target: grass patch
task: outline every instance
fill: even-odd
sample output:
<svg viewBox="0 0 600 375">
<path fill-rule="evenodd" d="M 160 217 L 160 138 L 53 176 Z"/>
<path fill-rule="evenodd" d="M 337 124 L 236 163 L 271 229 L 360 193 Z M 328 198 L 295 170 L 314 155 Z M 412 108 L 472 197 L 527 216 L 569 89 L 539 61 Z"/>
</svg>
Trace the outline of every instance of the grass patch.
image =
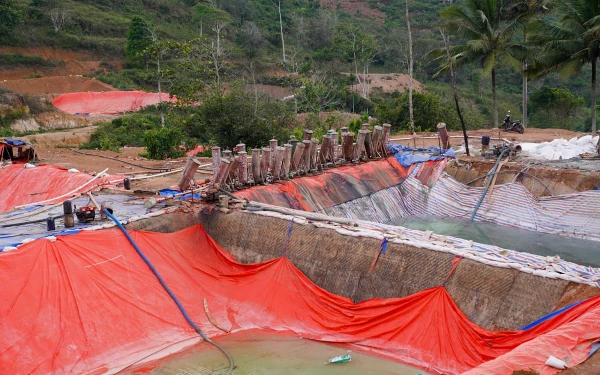
<svg viewBox="0 0 600 375">
<path fill-rule="evenodd" d="M 0 66 L 8 67 L 12 68 L 19 67 L 29 67 L 52 68 L 63 66 L 65 64 L 64 60 L 58 59 L 45 59 L 40 56 L 33 56 L 25 55 L 18 53 L 13 54 L 0 54 Z"/>
</svg>

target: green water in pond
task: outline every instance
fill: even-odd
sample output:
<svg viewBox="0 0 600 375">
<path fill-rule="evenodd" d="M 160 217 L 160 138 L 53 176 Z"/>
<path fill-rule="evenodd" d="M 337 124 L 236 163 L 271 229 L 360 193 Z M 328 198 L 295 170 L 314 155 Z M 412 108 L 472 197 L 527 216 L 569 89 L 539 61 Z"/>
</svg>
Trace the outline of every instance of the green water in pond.
<svg viewBox="0 0 600 375">
<path fill-rule="evenodd" d="M 232 375 L 284 375 L 288 374 L 307 375 L 364 375 L 368 374 L 377 375 L 428 375 L 425 371 L 417 369 L 395 362 L 345 349 L 339 346 L 312 341 L 289 335 L 253 333 L 249 336 L 242 333 L 226 335 L 215 340 L 229 352 L 235 361 L 236 367 Z M 148 372 L 128 372 L 128 374 L 173 375 L 223 375 L 227 373 L 227 361 L 222 353 L 205 343 L 198 347 L 176 355 L 158 364 L 156 368 Z M 327 359 L 347 353 L 351 355 L 351 361 L 346 363 L 332 364 L 327 363 Z"/>
<path fill-rule="evenodd" d="M 558 255 L 563 259 L 577 264 L 594 267 L 600 267 L 600 242 L 565 237 L 558 235 L 541 233 L 484 222 L 476 222 L 446 217 L 422 217 L 410 216 L 388 224 L 401 226 L 411 229 L 423 231 L 431 231 L 436 234 L 450 236 L 528 253 L 545 256 L 551 256 Z"/>
</svg>

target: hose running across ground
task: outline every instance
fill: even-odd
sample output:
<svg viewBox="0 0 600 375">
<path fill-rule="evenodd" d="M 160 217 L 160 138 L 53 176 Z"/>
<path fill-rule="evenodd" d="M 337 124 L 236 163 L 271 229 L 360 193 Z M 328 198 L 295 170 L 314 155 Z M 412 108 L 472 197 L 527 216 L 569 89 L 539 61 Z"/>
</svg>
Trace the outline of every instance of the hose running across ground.
<svg viewBox="0 0 600 375">
<path fill-rule="evenodd" d="M 473 221 L 479 208 L 481 205 L 488 191 L 491 184 L 492 178 L 488 179 L 488 180 L 483 193 L 480 198 L 473 211 L 470 218 L 470 221 Z M 490 176 L 496 173 L 499 164 L 501 160 L 505 153 L 509 152 L 509 148 L 505 148 L 500 154 L 493 168 L 489 174 Z"/>
<path fill-rule="evenodd" d="M 518 176 L 519 174 L 523 174 L 528 176 L 535 180 L 543 186 L 548 192 L 551 196 L 555 196 L 554 195 L 547 185 L 543 183 L 540 179 L 527 172 L 516 170 L 501 170 L 503 171 L 499 171 L 492 173 L 491 172 L 485 175 L 481 176 L 466 183 L 466 185 L 469 185 L 477 181 L 487 177 L 490 177 L 497 174 L 508 173 L 514 173 Z"/>
<path fill-rule="evenodd" d="M 189 316 L 180 302 L 167 285 L 166 283 L 150 261 L 141 250 L 118 219 L 105 209 L 104 211 L 116 224 L 123 233 L 139 255 L 147 265 L 153 273 L 180 310 L 184 318 L 205 341 L 214 346 L 226 356 L 229 362 L 229 369 L 227 375 L 231 374 L 235 367 L 233 359 L 229 353 L 222 347 L 213 341 L 207 336 L 201 330 L 193 321 Z"/>
<path fill-rule="evenodd" d="M 116 158 L 108 156 L 89 153 L 84 152 L 71 148 L 70 150 L 76 153 L 88 156 L 98 157 L 107 159 L 117 161 L 121 163 L 130 165 L 144 169 L 148 170 L 169 171 L 172 169 L 170 168 L 158 168 L 148 167 L 123 160 Z"/>
</svg>

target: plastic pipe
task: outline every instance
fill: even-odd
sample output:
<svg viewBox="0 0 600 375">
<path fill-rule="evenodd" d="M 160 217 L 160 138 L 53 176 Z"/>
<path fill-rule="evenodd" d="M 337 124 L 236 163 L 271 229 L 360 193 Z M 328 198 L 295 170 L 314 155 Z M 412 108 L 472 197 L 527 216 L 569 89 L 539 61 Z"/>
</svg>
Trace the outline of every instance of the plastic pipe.
<svg viewBox="0 0 600 375">
<path fill-rule="evenodd" d="M 147 265 L 171 298 L 175 303 L 185 319 L 200 336 L 207 342 L 214 346 L 222 352 L 224 353 L 228 360 L 230 365 L 228 373 L 230 375 L 235 367 L 233 359 L 227 351 L 208 337 L 202 331 L 192 320 L 181 303 L 170 289 L 164 280 L 150 261 L 141 250 L 129 234 L 120 221 L 107 210 L 105 208 L 105 212 L 108 217 L 113 220 L 129 241 L 137 253 Z"/>
<path fill-rule="evenodd" d="M 473 211 L 470 218 L 470 221 L 473 221 L 475 216 L 485 197 L 488 191 L 491 184 L 491 179 L 488 179 L 486 186 L 483 193 L 480 198 Z M 505 148 L 501 153 L 498 158 L 491 172 L 490 171 L 490 175 L 495 174 L 499 164 L 501 160 L 505 153 L 509 151 L 509 148 Z"/>
<path fill-rule="evenodd" d="M 489 173 L 485 175 L 481 176 L 466 183 L 466 185 L 469 185 L 481 179 L 492 176 L 493 175 L 504 173 L 514 173 L 518 176 L 519 174 L 523 174 L 526 175 L 535 180 L 543 186 L 548 192 L 551 196 L 555 196 L 554 195 L 547 185 L 543 183 L 540 179 L 533 175 L 527 172 L 520 170 L 501 170 L 503 171 L 498 171 L 493 173 Z"/>
</svg>

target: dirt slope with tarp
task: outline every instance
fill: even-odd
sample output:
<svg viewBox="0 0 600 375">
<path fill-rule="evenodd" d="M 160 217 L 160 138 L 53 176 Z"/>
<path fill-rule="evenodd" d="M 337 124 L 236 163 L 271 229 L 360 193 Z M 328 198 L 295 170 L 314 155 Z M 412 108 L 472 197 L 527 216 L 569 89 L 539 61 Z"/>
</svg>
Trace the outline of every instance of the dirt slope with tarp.
<svg viewBox="0 0 600 375">
<path fill-rule="evenodd" d="M 141 91 L 112 91 L 108 92 L 85 92 L 69 93 L 58 96 L 53 101 L 54 106 L 63 111 L 72 114 L 90 114 L 94 115 L 107 114 L 113 114 L 137 111 L 144 107 L 157 104 L 161 101 L 174 101 L 174 99 L 169 99 L 169 94 L 148 93 Z"/>
<path fill-rule="evenodd" d="M 376 299 L 355 304 L 349 299 L 331 294 L 313 284 L 285 257 L 253 265 L 241 265 L 213 241 L 199 225 L 173 234 L 134 232 L 132 237 L 178 297 L 190 316 L 210 337 L 222 333 L 209 322 L 203 307 L 203 297 L 208 301 L 211 314 L 217 324 L 233 331 L 257 328 L 292 331 L 307 338 L 343 343 L 440 373 L 459 374 L 505 354 L 515 367 L 520 364 L 537 370 L 543 375 L 559 371 L 543 365 L 548 353 L 567 359 L 570 367 L 586 359 L 592 343 L 600 338 L 600 329 L 587 323 L 600 319 L 600 298 L 593 298 L 524 331 L 489 332 L 470 322 L 458 308 L 443 287 L 435 287 L 401 299 Z M 152 273 L 119 230 L 107 230 L 81 233 L 52 240 L 39 240 L 22 246 L 19 251 L 0 255 L 0 367 L 8 373 L 53 374 L 80 373 L 113 373 L 171 346 L 192 343 L 197 336 Z M 538 340 L 537 351 L 524 353 L 519 349 L 532 340 Z M 517 348 L 518 356 L 509 354 Z"/>
<path fill-rule="evenodd" d="M 18 206 L 59 203 L 79 193 L 97 189 L 103 186 L 109 186 L 115 182 L 114 180 L 122 181 L 123 177 L 95 176 L 77 171 L 72 171 L 52 165 L 41 165 L 37 166 L 17 164 L 13 164 L 0 169 L 0 180 L 3 184 L 2 193 L 0 200 L 0 212 L 7 212 Z"/>
</svg>

